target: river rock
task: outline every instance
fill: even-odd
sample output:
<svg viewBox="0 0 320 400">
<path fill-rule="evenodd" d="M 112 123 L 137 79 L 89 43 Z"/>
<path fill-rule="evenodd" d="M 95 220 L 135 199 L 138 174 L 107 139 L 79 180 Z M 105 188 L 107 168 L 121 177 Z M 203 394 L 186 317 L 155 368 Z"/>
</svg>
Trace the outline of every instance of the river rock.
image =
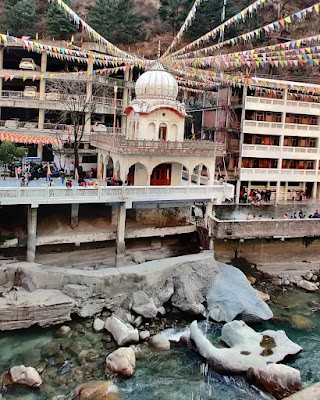
<svg viewBox="0 0 320 400">
<path fill-rule="evenodd" d="M 67 338 L 71 333 L 71 328 L 69 326 L 63 325 L 65 326 L 62 326 L 57 330 L 56 335 L 57 337 L 62 338 Z"/>
<path fill-rule="evenodd" d="M 276 331 L 268 330 L 261 332 L 256 332 L 242 321 L 233 321 L 225 324 L 222 329 L 221 338 L 230 348 L 218 348 L 212 345 L 210 341 L 205 336 L 198 326 L 197 321 L 194 321 L 190 326 L 190 338 L 193 340 L 200 355 L 205 358 L 212 367 L 217 370 L 229 373 L 237 373 L 246 372 L 250 367 L 256 370 L 265 368 L 268 364 L 280 362 L 288 355 L 294 355 L 300 352 L 302 348 L 290 340 L 284 331 Z"/>
<path fill-rule="evenodd" d="M 57 341 L 53 341 L 49 343 L 48 343 L 42 347 L 41 351 L 41 355 L 44 357 L 50 357 L 54 356 L 59 353 L 59 352 L 61 348 L 61 343 Z"/>
<path fill-rule="evenodd" d="M 318 286 L 314 283 L 310 282 L 306 280 L 302 279 L 296 284 L 301 288 L 302 288 L 308 291 L 314 291 L 318 290 Z"/>
<path fill-rule="evenodd" d="M 271 364 L 261 369 L 255 370 L 251 367 L 247 372 L 247 377 L 248 381 L 258 387 L 262 390 L 267 392 L 273 395 L 277 399 L 282 399 L 302 389 L 301 376 L 298 370 L 288 366 L 280 364 Z"/>
<path fill-rule="evenodd" d="M 170 341 L 162 334 L 158 334 L 151 337 L 148 342 L 149 345 L 157 350 L 163 351 L 167 351 L 170 350 Z"/>
<path fill-rule="evenodd" d="M 212 285 L 207 300 L 210 319 L 220 322 L 230 322 L 238 316 L 245 321 L 255 322 L 267 320 L 273 317 L 273 313 L 267 304 L 259 298 L 255 291 L 251 286 L 246 277 L 240 270 L 234 267 L 219 263 L 220 272 Z"/>
<path fill-rule="evenodd" d="M 312 321 L 309 319 L 303 316 L 296 314 L 292 316 L 291 315 L 290 321 L 291 325 L 297 329 L 302 330 L 309 330 L 313 329 L 314 326 Z"/>
<path fill-rule="evenodd" d="M 105 327 L 112 335 L 115 340 L 120 347 L 126 344 L 139 342 L 139 331 L 128 324 L 125 324 L 113 315 L 106 320 Z"/>
<path fill-rule="evenodd" d="M 83 384 L 76 389 L 73 398 L 76 400 L 121 400 L 121 395 L 120 391 L 114 383 L 110 381 L 90 381 Z"/>
<path fill-rule="evenodd" d="M 10 375 L 13 383 L 27 386 L 32 387 L 38 387 L 42 384 L 42 380 L 39 374 L 34 367 L 26 367 L 23 365 L 19 365 L 21 366 L 16 366 L 11 368 L 10 371 Z"/>
<path fill-rule="evenodd" d="M 141 331 L 139 334 L 140 339 L 143 341 L 144 341 L 150 338 L 150 332 L 146 330 L 145 331 Z"/>
<path fill-rule="evenodd" d="M 147 318 L 151 319 L 156 317 L 158 313 L 158 309 L 155 305 L 154 300 L 148 296 L 145 292 L 140 290 L 141 291 L 134 292 L 133 295 L 132 310 L 136 313 L 146 318 Z"/>
<path fill-rule="evenodd" d="M 102 319 L 98 318 L 97 317 L 94 321 L 93 326 L 93 328 L 95 332 L 99 332 L 103 330 L 104 328 L 105 323 Z"/>
<path fill-rule="evenodd" d="M 270 295 L 266 293 L 260 291 L 256 289 L 255 288 L 255 292 L 260 299 L 265 302 L 270 301 Z"/>
<path fill-rule="evenodd" d="M 320 400 L 320 383 L 317 383 L 304 389 L 299 392 L 287 397 L 288 400 Z"/>
<path fill-rule="evenodd" d="M 124 378 L 130 378 L 134 374 L 135 370 L 136 363 L 136 359 L 134 350 L 130 347 L 124 347 L 118 349 L 112 353 L 107 356 L 106 361 L 106 372 L 112 375 L 118 375 Z"/>
</svg>

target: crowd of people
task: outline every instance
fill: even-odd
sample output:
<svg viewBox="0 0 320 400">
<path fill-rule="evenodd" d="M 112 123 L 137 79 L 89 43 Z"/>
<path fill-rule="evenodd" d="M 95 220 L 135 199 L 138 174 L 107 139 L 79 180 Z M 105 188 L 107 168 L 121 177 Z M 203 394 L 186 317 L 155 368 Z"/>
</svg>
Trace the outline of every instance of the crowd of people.
<svg viewBox="0 0 320 400">
<path fill-rule="evenodd" d="M 253 189 L 249 193 L 247 188 L 243 188 L 240 192 L 240 202 L 242 203 L 246 203 L 258 206 L 263 206 L 266 202 L 270 202 L 272 193 L 271 190 L 269 190 L 261 191 Z"/>
<path fill-rule="evenodd" d="M 316 218 L 320 218 L 320 214 L 318 210 L 316 210 L 313 214 L 309 214 L 308 218 L 304 212 L 301 209 L 299 213 L 295 212 L 291 215 L 287 213 L 284 214 L 281 219 L 303 219 L 310 218 L 308 219 Z M 248 213 L 246 217 L 246 221 L 258 220 L 275 219 L 275 217 L 271 217 L 260 215 L 258 216 Z M 239 218 L 235 217 L 233 218 L 236 220 Z"/>
</svg>

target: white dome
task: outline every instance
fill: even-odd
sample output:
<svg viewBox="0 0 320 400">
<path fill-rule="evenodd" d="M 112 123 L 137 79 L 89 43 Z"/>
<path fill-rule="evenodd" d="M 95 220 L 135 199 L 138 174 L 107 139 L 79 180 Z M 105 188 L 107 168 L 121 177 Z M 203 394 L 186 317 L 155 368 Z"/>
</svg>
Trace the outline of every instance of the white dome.
<svg viewBox="0 0 320 400">
<path fill-rule="evenodd" d="M 143 73 L 138 79 L 136 83 L 135 90 L 137 100 L 138 99 L 161 99 L 176 100 L 178 93 L 178 85 L 175 78 L 169 73 L 165 71 L 163 67 L 160 62 L 156 62 L 152 69 L 148 71 Z"/>
</svg>

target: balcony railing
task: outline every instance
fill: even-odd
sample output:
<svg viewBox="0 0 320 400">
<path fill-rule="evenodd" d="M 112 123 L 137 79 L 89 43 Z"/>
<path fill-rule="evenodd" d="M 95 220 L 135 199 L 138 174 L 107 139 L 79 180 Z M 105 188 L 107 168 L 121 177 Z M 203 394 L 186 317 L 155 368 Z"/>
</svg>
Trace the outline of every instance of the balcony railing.
<svg viewBox="0 0 320 400">
<path fill-rule="evenodd" d="M 279 176 L 283 177 L 283 176 L 295 178 L 293 177 L 314 177 L 318 175 L 318 171 L 314 170 L 294 169 L 287 169 L 283 168 L 280 170 L 276 168 L 241 168 L 240 173 L 241 179 L 244 179 L 245 176 L 250 175 L 250 179 L 255 177 L 256 178 L 260 178 L 255 180 L 260 180 L 263 175 L 267 181 L 272 178 L 272 175 L 275 180 L 279 180 Z"/>
<path fill-rule="evenodd" d="M 269 145 L 256 145 L 244 144 L 243 147 L 243 151 L 254 151 L 252 152 L 262 151 L 270 153 L 275 152 L 279 152 L 301 154 L 318 154 L 319 150 L 316 148 L 299 147 L 295 147 L 283 146 L 284 147 Z"/>
<path fill-rule="evenodd" d="M 246 105 L 249 109 L 256 108 L 260 110 L 264 109 L 267 111 L 272 109 L 277 112 L 281 111 L 294 112 L 302 114 L 319 115 L 320 111 L 320 103 L 316 103 L 303 101 L 299 101 L 279 99 L 273 99 L 260 97 L 246 96 Z"/>
<path fill-rule="evenodd" d="M 0 93 L 0 97 L 6 99 L 18 100 L 29 101 L 34 100 L 60 102 L 66 100 L 66 95 L 57 93 L 45 93 L 42 100 L 39 92 L 31 93 L 26 92 L 22 91 L 12 91 L 4 90 Z M 93 96 L 92 99 L 99 105 L 113 107 L 114 103 L 114 99 L 111 97 L 97 97 Z M 84 100 L 86 97 L 86 95 L 70 95 L 67 97 L 71 99 L 73 98 L 80 101 Z M 122 108 L 122 104 L 123 104 L 121 99 L 117 99 L 116 104 L 117 108 Z"/>
<path fill-rule="evenodd" d="M 302 134 L 305 136 L 306 134 L 312 137 L 318 136 L 320 132 L 320 125 L 311 125 L 288 123 L 270 122 L 262 121 L 244 120 L 244 132 L 247 133 L 267 134 L 271 131 L 278 134 L 278 135 L 283 134 L 287 135 L 292 134 L 298 136 Z"/>
<path fill-rule="evenodd" d="M 123 135 L 118 135 L 114 136 L 107 134 L 92 134 L 91 144 L 97 147 L 104 148 L 108 150 L 113 149 L 113 150 L 117 149 L 123 153 L 129 153 L 134 154 L 139 153 L 149 153 L 178 154 L 182 155 L 184 154 L 205 155 L 217 153 L 217 154 L 222 155 L 226 153 L 226 147 L 225 143 L 216 143 L 209 141 L 198 141 L 194 140 L 174 141 L 137 140 L 129 140 Z"/>
</svg>

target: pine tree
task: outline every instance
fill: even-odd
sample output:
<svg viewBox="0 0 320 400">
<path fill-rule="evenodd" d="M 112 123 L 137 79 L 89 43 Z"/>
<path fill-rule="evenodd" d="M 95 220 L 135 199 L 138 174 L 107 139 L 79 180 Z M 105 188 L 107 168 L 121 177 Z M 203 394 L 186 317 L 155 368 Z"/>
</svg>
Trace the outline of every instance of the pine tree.
<svg viewBox="0 0 320 400">
<path fill-rule="evenodd" d="M 194 1 L 186 0 L 160 0 L 159 16 L 164 23 L 169 26 L 171 30 L 174 35 L 177 33 L 185 19 Z"/>
<path fill-rule="evenodd" d="M 38 18 L 37 13 L 37 7 L 34 0 L 21 0 L 16 2 L 12 1 L 6 1 L 6 5 L 8 10 L 7 19 L 7 29 L 11 35 L 17 36 L 19 37 L 23 35 L 31 35 L 35 33 L 35 25 Z"/>
<path fill-rule="evenodd" d="M 110 41 L 114 43 L 130 43 L 145 39 L 145 32 L 142 19 L 133 11 L 133 0 L 96 0 L 96 3 L 88 9 L 88 23 L 103 36 Z"/>
<path fill-rule="evenodd" d="M 50 35 L 56 39 L 65 39 L 69 38 L 72 34 L 76 32 L 77 30 L 76 26 L 70 21 L 66 15 L 56 3 L 52 3 L 47 12 L 46 17 L 46 30 Z M 67 4 L 70 4 L 70 1 L 66 1 Z"/>
</svg>

